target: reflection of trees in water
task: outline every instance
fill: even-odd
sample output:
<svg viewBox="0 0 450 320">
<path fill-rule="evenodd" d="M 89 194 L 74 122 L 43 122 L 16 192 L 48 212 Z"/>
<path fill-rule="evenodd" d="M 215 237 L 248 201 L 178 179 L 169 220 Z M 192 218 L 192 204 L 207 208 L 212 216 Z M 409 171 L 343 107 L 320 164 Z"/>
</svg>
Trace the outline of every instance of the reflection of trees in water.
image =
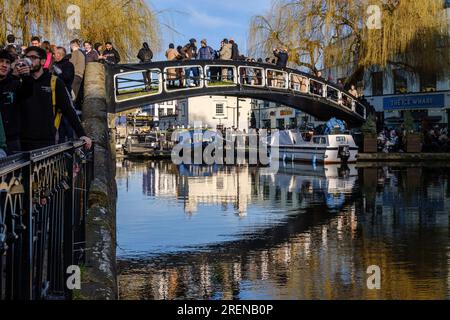
<svg viewBox="0 0 450 320">
<path fill-rule="evenodd" d="M 187 298 L 204 299 L 231 299 L 259 293 L 262 297 L 292 299 L 383 298 L 410 299 L 445 298 L 448 293 L 446 281 L 448 273 L 448 219 L 449 199 L 442 196 L 449 193 L 449 173 L 442 175 L 435 170 L 395 169 L 372 168 L 360 170 L 360 189 L 347 196 L 338 215 L 333 214 L 323 199 L 324 192 L 310 181 L 305 181 L 298 192 L 287 192 L 251 170 L 252 198 L 278 203 L 285 194 L 288 199 L 299 195 L 302 203 L 310 204 L 302 207 L 296 215 L 292 215 L 282 224 L 253 234 L 242 240 L 211 247 L 203 253 L 196 252 L 162 257 L 148 262 L 142 261 L 139 268 L 129 268 L 125 262 L 120 280 L 123 298 L 140 298 L 163 299 Z M 383 274 L 381 291 L 369 291 L 366 287 L 366 268 L 374 264 L 380 266 Z M 143 279 L 142 274 L 157 275 L 162 273 L 170 276 L 147 277 Z"/>
</svg>

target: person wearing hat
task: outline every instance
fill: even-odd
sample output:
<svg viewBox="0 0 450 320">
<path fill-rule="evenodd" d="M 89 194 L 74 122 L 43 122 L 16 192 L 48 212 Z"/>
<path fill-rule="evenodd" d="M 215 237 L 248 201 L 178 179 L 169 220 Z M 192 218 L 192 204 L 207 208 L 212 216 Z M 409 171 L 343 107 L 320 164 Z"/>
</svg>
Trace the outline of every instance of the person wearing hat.
<svg viewBox="0 0 450 320">
<path fill-rule="evenodd" d="M 20 100 L 30 96 L 32 91 L 32 80 L 30 76 L 30 70 L 29 61 L 20 60 L 13 66 L 15 59 L 7 50 L 0 50 L 0 114 L 1 118 L 0 125 L 0 149 L 10 154 L 21 150 L 20 143 L 20 111 L 19 104 Z"/>
</svg>

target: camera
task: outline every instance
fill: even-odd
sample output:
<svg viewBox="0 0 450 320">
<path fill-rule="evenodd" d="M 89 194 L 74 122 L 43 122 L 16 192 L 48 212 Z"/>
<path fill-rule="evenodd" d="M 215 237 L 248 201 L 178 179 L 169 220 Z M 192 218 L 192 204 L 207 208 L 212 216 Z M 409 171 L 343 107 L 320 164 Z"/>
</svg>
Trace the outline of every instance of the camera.
<svg viewBox="0 0 450 320">
<path fill-rule="evenodd" d="M 32 65 L 32 60 L 26 57 L 24 58 L 23 58 L 18 62 L 18 66 L 21 67 L 27 67 L 25 66 L 31 67 Z"/>
</svg>

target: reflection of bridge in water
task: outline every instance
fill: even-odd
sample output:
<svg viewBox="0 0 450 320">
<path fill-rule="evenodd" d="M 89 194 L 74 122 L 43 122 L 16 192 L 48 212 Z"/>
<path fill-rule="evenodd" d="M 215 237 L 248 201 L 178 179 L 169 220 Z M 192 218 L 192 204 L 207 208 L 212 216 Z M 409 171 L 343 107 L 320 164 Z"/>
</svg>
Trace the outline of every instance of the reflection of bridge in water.
<svg viewBox="0 0 450 320">
<path fill-rule="evenodd" d="M 443 252 L 438 256 L 424 249 L 429 240 L 424 239 L 429 226 L 448 225 L 448 214 L 440 214 L 449 208 L 450 203 L 436 199 L 430 202 L 437 211 L 422 224 L 417 223 L 417 219 L 423 220 L 425 216 L 420 209 L 421 201 L 409 202 L 420 207 L 407 209 L 411 213 L 400 220 L 395 208 L 404 206 L 404 185 L 415 187 L 420 176 L 412 169 L 393 173 L 378 169 L 363 169 L 355 176 L 348 170 L 338 173 L 333 169 L 327 172 L 321 170 L 315 172 L 293 167 L 281 169 L 279 175 L 260 176 L 255 168 L 249 168 L 247 173 L 255 186 L 251 191 L 252 203 L 268 204 L 276 203 L 289 210 L 290 214 L 284 223 L 246 236 L 240 240 L 209 247 L 209 251 L 183 253 L 172 255 L 160 256 L 155 260 L 137 262 L 129 271 L 126 263 L 122 263 L 123 272 L 120 279 L 123 298 L 146 298 L 161 299 L 190 298 L 243 299 L 247 298 L 303 299 L 404 298 L 445 298 L 449 294 L 446 281 L 449 262 L 448 256 L 448 229 L 434 239 L 436 252 Z M 383 269 L 382 291 L 369 291 L 366 286 L 366 268 L 375 263 Z M 337 202 L 335 210 L 323 201 L 323 194 L 336 194 L 340 192 L 345 195 L 344 203 Z M 445 193 L 448 187 L 448 181 L 441 184 L 429 183 L 424 192 L 434 198 L 433 194 Z M 406 228 L 400 233 L 389 224 L 374 224 L 369 221 L 391 218 L 392 209 L 399 224 Z M 391 242 L 403 234 L 410 239 L 410 246 L 398 248 Z M 363 185 L 365 193 L 361 194 L 358 186 L 366 181 L 376 181 L 373 190 L 371 184 Z M 424 230 L 419 233 L 407 234 L 412 228 Z M 386 199 L 390 194 L 399 195 L 397 199 Z M 377 179 L 384 186 L 377 191 Z M 305 176 L 303 180 L 300 176 L 302 171 Z"/>
<path fill-rule="evenodd" d="M 361 125 L 365 120 L 369 110 L 348 92 L 325 80 L 293 69 L 283 69 L 273 65 L 235 61 L 216 60 L 212 61 L 196 60 L 177 62 L 156 62 L 148 64 L 135 64 L 107 66 L 107 100 L 112 112 L 119 112 L 138 107 L 161 102 L 206 95 L 242 97 L 270 101 L 301 110 L 321 120 L 327 121 L 332 117 L 337 117 L 346 121 L 353 126 Z"/>
</svg>

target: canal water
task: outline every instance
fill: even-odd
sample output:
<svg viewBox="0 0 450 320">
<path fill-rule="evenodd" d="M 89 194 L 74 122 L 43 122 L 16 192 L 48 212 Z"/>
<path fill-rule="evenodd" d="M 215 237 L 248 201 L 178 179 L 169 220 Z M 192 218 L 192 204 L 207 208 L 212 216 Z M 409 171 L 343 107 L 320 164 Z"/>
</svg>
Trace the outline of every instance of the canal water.
<svg viewBox="0 0 450 320">
<path fill-rule="evenodd" d="M 117 178 L 119 193 L 117 225 L 118 231 L 119 291 L 122 299 L 450 299 L 450 242 L 449 223 L 450 201 L 450 168 L 449 164 L 425 165 L 407 165 L 367 164 L 362 167 L 348 166 L 316 166 L 290 163 L 282 166 L 277 174 L 269 174 L 258 167 L 176 166 L 169 162 L 135 162 L 126 160 L 118 163 Z M 367 271 L 370 266 L 378 266 L 381 272 L 380 289 L 369 289 Z"/>
</svg>

